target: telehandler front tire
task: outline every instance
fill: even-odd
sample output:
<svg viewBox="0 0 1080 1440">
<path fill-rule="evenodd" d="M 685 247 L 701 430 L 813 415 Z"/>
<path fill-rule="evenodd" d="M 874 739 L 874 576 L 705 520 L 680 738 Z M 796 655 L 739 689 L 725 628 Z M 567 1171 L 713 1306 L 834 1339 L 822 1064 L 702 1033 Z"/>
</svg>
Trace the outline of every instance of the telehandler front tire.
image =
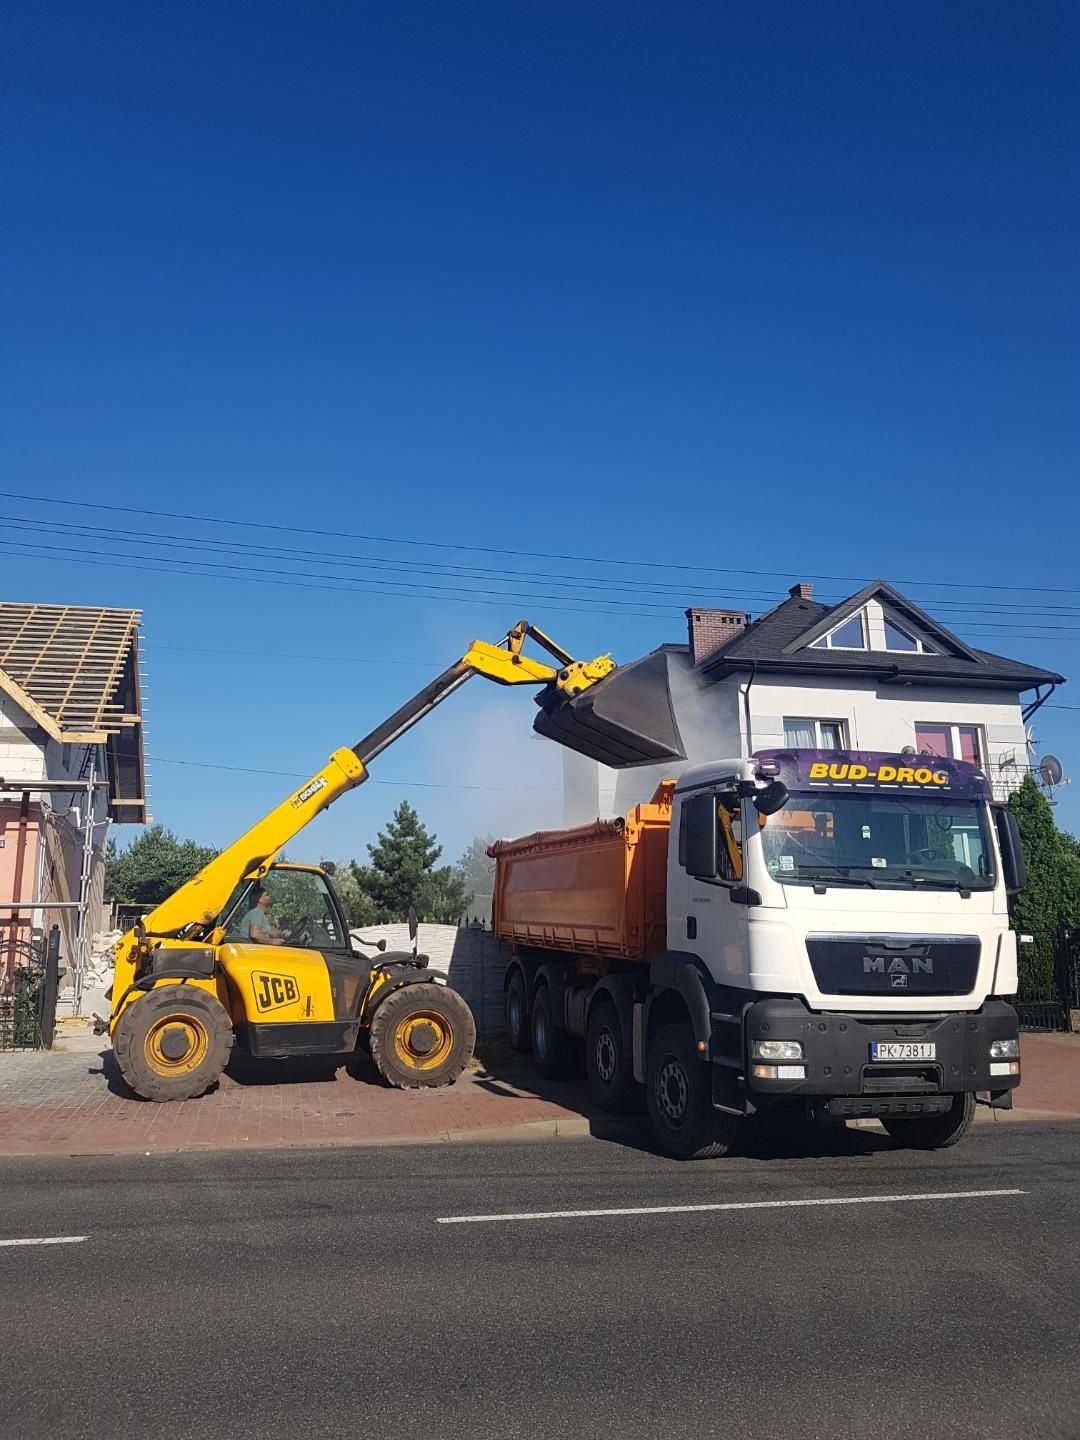
<svg viewBox="0 0 1080 1440">
<path fill-rule="evenodd" d="M 429 981 L 404 986 L 392 992 L 377 1008 L 369 1028 L 369 1044 L 371 1059 L 384 1079 L 394 1087 L 411 1089 L 444 1087 L 455 1081 L 473 1056 L 476 1038 L 475 1020 L 466 1001 L 453 989 Z"/>
<path fill-rule="evenodd" d="M 140 1097 L 159 1103 L 199 1097 L 218 1079 L 228 1060 L 235 1039 L 229 1016 L 217 998 L 204 990 L 180 983 L 160 985 L 130 1003 L 122 1013 L 112 1032 L 113 1048 L 119 1070 L 127 1085 Z"/>
</svg>

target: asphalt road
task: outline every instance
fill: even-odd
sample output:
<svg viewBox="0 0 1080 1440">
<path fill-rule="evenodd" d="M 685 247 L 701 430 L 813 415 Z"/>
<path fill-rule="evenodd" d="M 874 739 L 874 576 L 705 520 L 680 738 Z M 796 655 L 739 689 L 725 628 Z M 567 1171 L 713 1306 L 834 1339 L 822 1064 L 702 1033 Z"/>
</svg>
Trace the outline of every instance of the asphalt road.
<svg viewBox="0 0 1080 1440">
<path fill-rule="evenodd" d="M 0 1247 L 0 1433 L 22 1436 L 303 1440 L 354 1435 L 482 1440 L 677 1437 L 829 1438 L 1080 1436 L 1080 1123 L 981 1126 L 953 1152 L 906 1153 L 866 1131 L 773 1155 L 768 1148 L 691 1166 L 598 1140 L 432 1147 L 204 1153 L 6 1163 L 0 1178 L 0 1240 L 85 1236 L 79 1243 Z M 695 1205 L 756 1207 L 440 1224 L 455 1217 Z"/>
</svg>

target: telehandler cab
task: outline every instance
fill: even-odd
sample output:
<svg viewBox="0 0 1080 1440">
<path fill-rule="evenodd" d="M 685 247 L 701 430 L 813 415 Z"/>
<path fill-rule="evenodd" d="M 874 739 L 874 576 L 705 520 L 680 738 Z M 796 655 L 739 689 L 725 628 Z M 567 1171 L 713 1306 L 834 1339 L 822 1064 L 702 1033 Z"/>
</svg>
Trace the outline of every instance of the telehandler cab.
<svg viewBox="0 0 1080 1440">
<path fill-rule="evenodd" d="M 540 631 L 522 620 L 498 646 L 475 640 L 461 658 L 357 744 L 334 752 L 328 764 L 158 906 L 119 941 L 109 1021 L 98 1020 L 99 1033 L 109 1032 L 122 1076 L 135 1093 L 154 1101 L 178 1100 L 200 1095 L 217 1080 L 235 1044 L 257 1057 L 348 1053 L 366 1036 L 373 1062 L 388 1082 L 401 1087 L 445 1086 L 458 1077 L 473 1053 L 476 1026 L 465 1000 L 427 969 L 427 958 L 408 952 L 367 957 L 354 945 L 325 867 L 286 864 L 274 858 L 318 813 L 366 779 L 371 761 L 475 674 L 500 684 L 540 686 L 545 713 L 581 694 L 616 669 L 609 656 L 578 663 Z M 555 666 L 523 654 L 525 639 L 531 639 L 556 661 Z M 259 903 L 270 918 L 264 931 L 250 921 Z"/>
</svg>

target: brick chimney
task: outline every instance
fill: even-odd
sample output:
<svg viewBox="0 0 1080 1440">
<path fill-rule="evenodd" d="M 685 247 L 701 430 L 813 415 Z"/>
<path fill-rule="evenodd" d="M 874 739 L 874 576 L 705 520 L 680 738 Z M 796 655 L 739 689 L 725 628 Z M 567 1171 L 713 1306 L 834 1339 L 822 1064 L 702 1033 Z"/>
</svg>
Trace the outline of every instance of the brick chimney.
<svg viewBox="0 0 1080 1440">
<path fill-rule="evenodd" d="M 813 583 L 800 582 L 789 588 L 789 596 L 794 599 L 811 600 L 813 597 Z"/>
<path fill-rule="evenodd" d="M 729 640 L 742 631 L 750 621 L 750 615 L 741 611 L 691 608 L 686 611 L 691 659 L 695 666 L 704 662 Z"/>
</svg>

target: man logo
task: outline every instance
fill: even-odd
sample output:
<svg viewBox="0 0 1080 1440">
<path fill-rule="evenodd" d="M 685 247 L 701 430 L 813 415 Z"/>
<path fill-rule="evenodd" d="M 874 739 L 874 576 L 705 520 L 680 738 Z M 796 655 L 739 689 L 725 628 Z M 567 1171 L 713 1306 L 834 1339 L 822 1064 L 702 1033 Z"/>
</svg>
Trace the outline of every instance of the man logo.
<svg viewBox="0 0 1080 1440">
<path fill-rule="evenodd" d="M 895 988 L 906 988 L 907 976 L 923 974 L 930 975 L 934 973 L 933 958 L 925 956 L 890 957 L 886 965 L 886 955 L 872 956 L 868 955 L 863 957 L 863 973 L 885 975 L 891 976 Z"/>
<path fill-rule="evenodd" d="M 252 979 L 256 1009 L 261 1012 L 276 1010 L 296 1003 L 299 999 L 299 988 L 296 980 L 291 976 L 274 974 L 266 972 L 253 972 Z"/>
</svg>

